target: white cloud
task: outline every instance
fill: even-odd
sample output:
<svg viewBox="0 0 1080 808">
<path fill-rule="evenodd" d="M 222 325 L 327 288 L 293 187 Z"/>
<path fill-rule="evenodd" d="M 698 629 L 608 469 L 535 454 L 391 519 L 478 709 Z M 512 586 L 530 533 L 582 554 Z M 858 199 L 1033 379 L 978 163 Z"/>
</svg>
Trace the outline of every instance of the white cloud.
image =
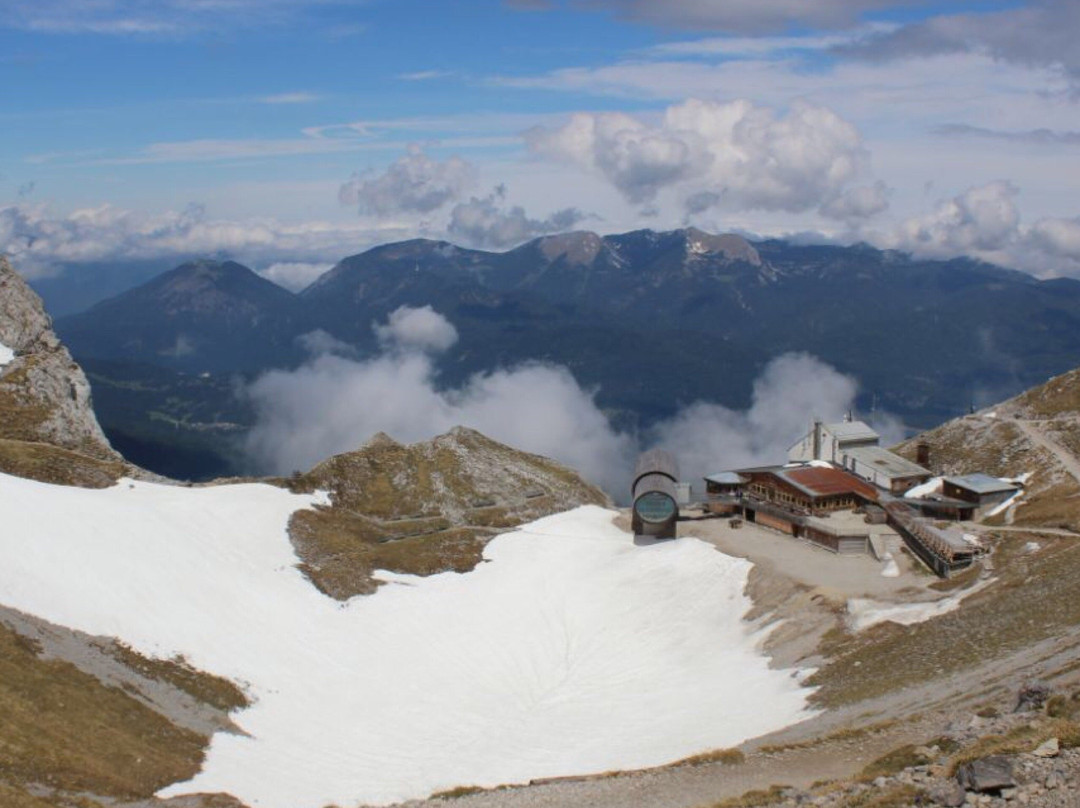
<svg viewBox="0 0 1080 808">
<path fill-rule="evenodd" d="M 444 161 L 438 161 L 428 156 L 416 145 L 410 147 L 407 153 L 389 166 L 383 174 L 376 176 L 358 176 L 341 186 L 339 197 L 342 204 L 357 205 L 361 214 L 383 216 L 398 213 L 430 213 L 458 198 L 474 181 L 475 171 L 467 161 L 457 157 L 451 157 Z"/>
<path fill-rule="evenodd" d="M 771 361 L 754 384 L 751 407 L 744 411 L 737 411 L 709 402 L 695 402 L 655 429 L 651 441 L 672 451 L 679 457 L 683 477 L 697 484 L 704 475 L 718 471 L 764 464 L 786 462 L 788 449 L 806 430 L 815 414 L 827 420 L 837 420 L 853 407 L 858 385 L 855 380 L 839 372 L 827 364 L 807 354 L 786 354 Z"/>
<path fill-rule="evenodd" d="M 940 201 L 931 212 L 908 219 L 885 233 L 865 230 L 859 234 L 868 241 L 882 247 L 902 249 L 920 257 L 939 258 L 970 256 L 1044 277 L 1071 276 L 1080 278 L 1080 218 L 1043 217 L 1028 225 L 1023 224 L 1016 200 L 1021 190 L 1010 181 L 998 180 L 965 191 L 949 199 Z"/>
<path fill-rule="evenodd" d="M 532 150 L 542 156 L 567 161 L 605 177 L 632 203 L 651 203 L 663 189 L 678 187 L 691 199 L 691 208 L 699 210 L 703 192 L 728 209 L 806 211 L 827 203 L 844 193 L 847 184 L 866 171 L 869 156 L 855 127 L 828 109 L 797 101 L 784 116 L 745 100 L 726 103 L 693 99 L 668 107 L 658 126 L 621 113 L 578 113 L 560 128 L 537 127 L 525 135 Z"/>
<path fill-rule="evenodd" d="M 208 218 L 203 207 L 195 205 L 183 210 L 149 214 L 108 206 L 77 210 L 66 216 L 53 216 L 45 205 L 25 206 L 19 205 L 0 208 L 0 252 L 8 255 L 19 270 L 28 277 L 49 273 L 61 265 L 107 260 L 128 260 L 175 256 L 181 259 L 206 255 L 226 255 L 243 262 L 278 266 L 275 276 L 297 280 L 303 272 L 315 272 L 312 267 L 285 269 L 286 263 L 329 263 L 376 244 L 413 235 L 413 231 L 395 227 L 377 229 L 357 223 L 345 225 L 316 221 L 287 223 L 267 218 L 225 220 Z"/>
<path fill-rule="evenodd" d="M 901 225 L 898 240 L 901 246 L 923 255 L 944 256 L 1001 250 L 1017 237 L 1020 216 L 1015 199 L 1020 190 L 1009 181 L 999 180 L 971 189 L 951 199 L 941 202 L 932 213 L 911 219 Z"/>
<path fill-rule="evenodd" d="M 284 288 L 294 292 L 300 291 L 308 286 L 332 267 L 333 263 L 289 262 L 277 262 L 257 271 L 259 275 Z"/>
<path fill-rule="evenodd" d="M 458 338 L 457 330 L 446 318 L 439 314 L 429 305 L 421 307 L 402 306 L 390 313 L 386 324 L 376 324 L 374 330 L 379 342 L 385 349 L 405 351 L 417 351 L 435 353 L 445 352 L 457 342 Z"/>
<path fill-rule="evenodd" d="M 869 12 L 924 5 L 922 0 L 779 0 L 580 0 L 577 4 L 583 7 L 609 9 L 624 19 L 658 26 L 667 29 L 676 28 L 757 34 L 788 31 L 794 27 L 827 28 L 845 27 L 855 24 Z"/>
<path fill-rule="evenodd" d="M 445 346 L 454 326 L 428 308 L 419 322 L 416 309 L 380 328 L 394 330 L 395 346 L 379 356 L 359 361 L 328 353 L 318 356 L 295 371 L 270 371 L 251 385 L 248 391 L 259 418 L 246 443 L 250 457 L 261 469 L 283 473 L 311 466 L 332 454 L 355 449 L 380 430 L 405 443 L 427 439 L 458 425 L 474 427 L 497 440 L 571 464 L 593 480 L 609 483 L 621 480 L 634 453 L 630 439 L 613 431 L 590 394 L 583 390 L 565 368 L 536 363 L 475 375 L 457 389 L 440 389 L 431 351 L 440 335 Z"/>
<path fill-rule="evenodd" d="M 851 187 L 821 206 L 820 213 L 828 218 L 844 221 L 860 221 L 874 216 L 885 211 L 889 205 L 889 189 L 882 180 L 870 185 Z"/>
<path fill-rule="evenodd" d="M 427 439 L 458 425 L 470 426 L 504 443 L 563 461 L 606 488 L 613 496 L 624 499 L 634 458 L 642 446 L 663 445 L 678 454 L 684 478 L 698 485 L 704 473 L 750 464 L 785 462 L 787 447 L 801 435 L 814 415 L 836 419 L 852 407 L 857 386 L 852 379 L 807 354 L 787 354 L 769 363 L 754 386 L 752 407 L 744 413 L 699 401 L 652 430 L 643 440 L 615 429 L 594 402 L 593 394 L 583 389 L 565 367 L 536 362 L 474 375 L 457 389 L 440 386 L 433 355 L 452 344 L 453 326 L 438 313 L 427 309 L 398 309 L 386 324 L 375 325 L 386 348 L 380 355 L 360 360 L 341 356 L 334 346 L 296 370 L 268 372 L 247 389 L 259 419 L 247 442 L 248 455 L 261 471 L 280 473 L 307 468 L 331 455 L 355 449 L 380 430 L 405 443 Z"/>
<path fill-rule="evenodd" d="M 523 207 L 505 205 L 505 188 L 499 185 L 491 194 L 482 198 L 472 197 L 469 201 L 457 204 L 451 211 L 448 233 L 472 246 L 496 248 L 514 246 L 541 235 L 566 231 L 587 217 L 575 208 L 565 208 L 554 213 L 542 220 L 528 218 Z"/>
</svg>

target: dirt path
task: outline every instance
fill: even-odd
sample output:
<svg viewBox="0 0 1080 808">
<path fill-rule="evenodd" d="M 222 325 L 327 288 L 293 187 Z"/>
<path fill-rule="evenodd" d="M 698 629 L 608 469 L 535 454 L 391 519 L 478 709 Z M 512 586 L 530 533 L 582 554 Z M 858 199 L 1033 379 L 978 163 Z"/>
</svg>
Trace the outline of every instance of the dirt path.
<svg viewBox="0 0 1080 808">
<path fill-rule="evenodd" d="M 1049 437 L 1032 421 L 1018 419 L 1013 422 L 1031 442 L 1051 453 L 1062 467 L 1080 484 L 1080 461 L 1070 452 L 1058 443 Z"/>
</svg>

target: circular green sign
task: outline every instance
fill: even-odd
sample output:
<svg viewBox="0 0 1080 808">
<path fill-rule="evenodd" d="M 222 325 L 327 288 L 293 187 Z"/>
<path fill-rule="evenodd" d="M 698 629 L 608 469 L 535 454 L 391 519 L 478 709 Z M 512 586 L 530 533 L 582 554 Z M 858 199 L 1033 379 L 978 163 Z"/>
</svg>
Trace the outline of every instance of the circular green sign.
<svg viewBox="0 0 1080 808">
<path fill-rule="evenodd" d="M 635 501 L 634 507 L 641 520 L 652 523 L 663 523 L 669 521 L 676 513 L 676 502 L 668 495 L 657 490 L 644 494 Z"/>
</svg>

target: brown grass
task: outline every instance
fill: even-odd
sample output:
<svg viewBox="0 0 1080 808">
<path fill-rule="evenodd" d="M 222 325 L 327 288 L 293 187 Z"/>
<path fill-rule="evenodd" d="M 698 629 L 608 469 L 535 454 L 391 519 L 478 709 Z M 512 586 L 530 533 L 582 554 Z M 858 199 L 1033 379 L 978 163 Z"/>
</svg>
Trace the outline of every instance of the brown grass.
<svg viewBox="0 0 1080 808">
<path fill-rule="evenodd" d="M 830 661 L 808 680 L 820 688 L 810 699 L 819 706 L 832 707 L 853 703 L 979 665 L 1080 625 L 1080 599 L 1074 595 L 1080 586 L 1080 541 L 1039 537 L 1043 547 L 1037 554 L 1024 553 L 1024 544 L 1032 537 L 1012 532 L 998 543 L 995 558 L 997 581 L 988 588 L 966 600 L 961 609 L 926 622 L 906 627 L 885 622 L 833 644 Z"/>
<path fill-rule="evenodd" d="M 711 808 L 760 808 L 782 800 L 783 794 L 791 786 L 783 785 L 774 785 L 766 789 L 756 789 L 745 792 L 742 796 L 729 798 L 714 804 Z"/>
<path fill-rule="evenodd" d="M 738 765 L 745 762 L 745 755 L 741 750 L 733 748 L 726 748 L 709 751 L 688 757 L 675 762 L 672 766 L 695 766 L 716 763 L 724 765 Z"/>
<path fill-rule="evenodd" d="M 102 460 L 44 443 L 13 440 L 0 438 L 0 472 L 47 483 L 92 488 L 103 488 L 111 486 L 126 473 L 126 467 L 122 462 Z"/>
<path fill-rule="evenodd" d="M 165 785 L 190 778 L 199 770 L 208 738 L 178 727 L 120 690 L 110 688 L 64 661 L 39 659 L 32 646 L 18 640 L 15 633 L 0 624 L 0 766 L 0 778 L 8 790 L 18 792 L 27 783 L 37 783 L 53 788 L 126 798 L 148 798 Z M 19 796 L 28 807 L 37 805 Z"/>
<path fill-rule="evenodd" d="M 121 643 L 112 642 L 103 650 L 130 669 L 148 678 L 168 683 L 199 701 L 227 712 L 243 708 L 251 704 L 244 692 L 231 681 L 194 669 L 182 656 L 168 660 L 159 660 L 146 658 Z"/>
</svg>

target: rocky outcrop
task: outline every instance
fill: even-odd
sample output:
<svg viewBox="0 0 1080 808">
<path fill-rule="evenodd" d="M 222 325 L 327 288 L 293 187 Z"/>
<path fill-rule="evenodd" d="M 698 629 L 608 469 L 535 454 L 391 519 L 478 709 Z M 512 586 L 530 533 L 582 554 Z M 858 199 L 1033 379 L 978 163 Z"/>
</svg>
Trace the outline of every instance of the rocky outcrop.
<svg viewBox="0 0 1080 808">
<path fill-rule="evenodd" d="M 605 492 L 581 479 L 576 472 L 548 458 L 515 450 L 475 431 L 459 427 L 429 441 L 404 446 L 380 432 L 359 450 L 331 457 L 304 475 L 295 475 L 288 483 L 296 491 L 328 490 L 331 505 L 295 513 L 289 531 L 306 575 L 323 591 L 339 599 L 372 592 L 378 585 L 370 573 L 377 569 L 424 575 L 450 570 L 469 571 L 481 560 L 483 547 L 491 537 L 537 518 L 587 504 L 611 505 Z"/>
<path fill-rule="evenodd" d="M 57 337 L 40 298 L 13 269 L 5 258 L 0 257 L 0 343 L 14 355 L 0 367 L 0 441 L 44 444 L 110 463 L 119 463 L 123 460 L 112 448 L 100 427 L 92 409 L 90 386 L 83 372 Z"/>
</svg>

